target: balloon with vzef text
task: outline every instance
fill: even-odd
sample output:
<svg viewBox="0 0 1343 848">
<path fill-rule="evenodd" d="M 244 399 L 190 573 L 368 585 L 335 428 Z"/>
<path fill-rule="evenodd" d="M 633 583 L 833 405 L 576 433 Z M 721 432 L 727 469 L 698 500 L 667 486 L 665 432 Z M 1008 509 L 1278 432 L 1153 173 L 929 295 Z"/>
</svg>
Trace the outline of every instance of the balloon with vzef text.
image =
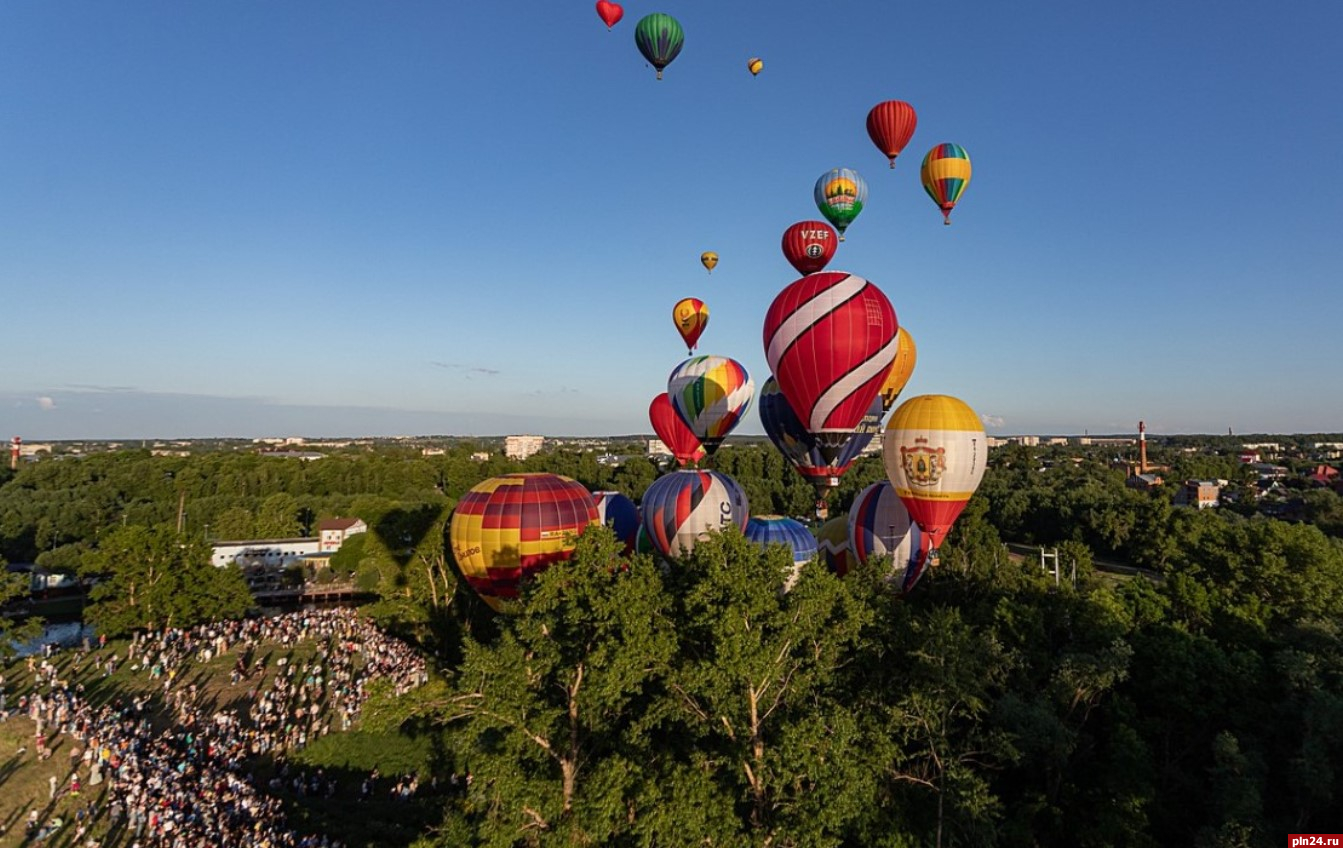
<svg viewBox="0 0 1343 848">
<path fill-rule="evenodd" d="M 858 561 L 865 564 L 873 557 L 887 556 L 891 557 L 891 573 L 889 579 L 902 594 L 909 593 L 922 575 L 929 560 L 929 540 L 912 521 L 909 513 L 889 481 L 880 481 L 867 487 L 855 497 L 848 516 L 848 534 L 850 550 Z"/>
<path fill-rule="evenodd" d="M 449 524 L 449 543 L 462 577 L 495 612 L 512 612 L 523 581 L 554 564 L 571 558 L 579 535 L 599 518 L 592 494 L 576 480 L 553 473 L 509 474 L 484 480 L 467 492 L 457 504 Z"/>
<path fill-rule="evenodd" d="M 790 284 L 777 295 L 766 313 L 763 336 L 766 358 L 793 412 L 813 437 L 827 462 L 837 458 L 871 407 L 886 378 L 896 352 L 897 319 L 893 307 L 881 290 L 865 279 L 842 271 L 827 271 L 809 275 Z"/>
<path fill-rule="evenodd" d="M 744 527 L 750 517 L 748 500 L 740 485 L 730 476 L 714 471 L 682 469 L 658 478 L 644 493 L 641 504 L 642 525 L 648 540 L 659 554 L 674 561 L 689 554 L 698 542 L 707 538 L 711 532 Z"/>
<path fill-rule="evenodd" d="M 912 518 L 930 538 L 929 545 L 934 550 L 940 547 L 950 529 L 982 480 L 987 456 L 986 436 L 979 416 L 963 401 L 947 395 L 922 395 L 905 400 L 892 414 L 883 437 L 883 460 L 888 477 Z"/>
<path fill-rule="evenodd" d="M 744 366 L 731 358 L 708 355 L 689 358 L 679 365 L 669 375 L 667 393 L 673 407 L 711 456 L 746 413 L 754 396 L 754 384 Z"/>
<path fill-rule="evenodd" d="M 837 232 L 828 224 L 822 221 L 806 220 L 791 225 L 784 231 L 781 242 L 782 252 L 789 263 L 801 274 L 805 275 L 823 270 L 833 257 L 839 240 Z"/>
</svg>

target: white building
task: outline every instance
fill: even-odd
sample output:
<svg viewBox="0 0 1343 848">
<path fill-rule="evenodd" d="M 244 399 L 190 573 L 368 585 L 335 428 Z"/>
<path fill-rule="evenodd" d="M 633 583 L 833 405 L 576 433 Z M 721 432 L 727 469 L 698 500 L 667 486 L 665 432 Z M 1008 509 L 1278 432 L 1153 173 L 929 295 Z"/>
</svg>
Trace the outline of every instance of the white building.
<svg viewBox="0 0 1343 848">
<path fill-rule="evenodd" d="M 672 456 L 672 453 L 661 439 L 650 439 L 647 443 L 647 454 L 650 457 L 667 456 Z"/>
<path fill-rule="evenodd" d="M 320 543 L 319 552 L 333 552 L 339 549 L 345 540 L 350 536 L 366 532 L 368 528 L 363 520 L 356 518 L 337 518 L 320 521 L 318 526 Z"/>
<path fill-rule="evenodd" d="M 307 555 L 320 553 L 322 541 L 318 538 L 290 538 L 286 539 L 224 541 L 213 543 L 212 564 L 222 567 L 235 563 L 242 567 L 255 566 L 284 567 L 297 562 Z"/>
<path fill-rule="evenodd" d="M 505 437 L 504 444 L 504 451 L 507 458 L 517 460 L 524 460 L 540 451 L 544 442 L 544 437 L 535 435 L 514 435 Z"/>
</svg>

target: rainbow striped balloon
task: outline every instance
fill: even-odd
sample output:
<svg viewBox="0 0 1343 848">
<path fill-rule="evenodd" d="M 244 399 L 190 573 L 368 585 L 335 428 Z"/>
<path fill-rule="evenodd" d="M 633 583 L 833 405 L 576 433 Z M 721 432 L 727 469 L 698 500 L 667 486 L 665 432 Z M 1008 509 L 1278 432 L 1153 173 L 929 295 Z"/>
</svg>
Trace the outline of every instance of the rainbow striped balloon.
<svg viewBox="0 0 1343 848">
<path fill-rule="evenodd" d="M 698 356 L 686 360 L 676 367 L 669 376 L 667 393 L 674 409 L 703 445 L 707 453 L 712 454 L 746 414 L 754 395 L 754 384 L 743 365 L 730 358 L 718 356 Z"/>
<path fill-rule="evenodd" d="M 935 146 L 924 157 L 921 168 L 921 181 L 926 192 L 944 213 L 944 224 L 950 225 L 949 215 L 971 180 L 971 163 L 967 152 L 959 144 L 943 143 Z"/>
</svg>

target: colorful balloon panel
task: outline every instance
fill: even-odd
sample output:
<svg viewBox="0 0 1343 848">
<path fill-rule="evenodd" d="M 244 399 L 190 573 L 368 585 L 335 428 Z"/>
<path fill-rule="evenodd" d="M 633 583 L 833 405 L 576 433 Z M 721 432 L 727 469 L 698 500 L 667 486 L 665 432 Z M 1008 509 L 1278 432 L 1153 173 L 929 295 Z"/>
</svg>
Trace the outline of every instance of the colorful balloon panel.
<svg viewBox="0 0 1343 848">
<path fill-rule="evenodd" d="M 696 298 L 684 298 L 675 304 L 672 315 L 675 326 L 685 342 L 689 350 L 693 351 L 709 320 L 709 311 L 704 302 Z"/>
<path fill-rule="evenodd" d="M 642 525 L 652 546 L 664 557 L 675 559 L 686 555 L 711 531 L 721 531 L 732 525 L 743 527 L 749 519 L 748 502 L 745 493 L 733 478 L 715 471 L 678 470 L 660 478 L 650 485 L 642 499 Z"/>
<path fill-rule="evenodd" d="M 849 542 L 849 521 L 847 515 L 837 515 L 824 523 L 816 532 L 817 543 L 823 561 L 829 570 L 841 577 L 847 574 L 851 567 L 852 554 Z"/>
<path fill-rule="evenodd" d="M 917 116 L 912 106 L 907 102 L 896 100 L 889 100 L 877 104 L 869 111 L 866 121 L 867 132 L 876 147 L 888 157 L 891 169 L 895 167 L 895 160 L 907 144 L 914 133 L 917 123 Z"/>
<path fill-rule="evenodd" d="M 917 360 L 917 351 L 914 341 L 904 326 L 900 326 L 897 333 L 895 357 L 881 389 L 880 396 L 883 414 L 891 409 L 912 375 Z"/>
<path fill-rule="evenodd" d="M 845 231 L 862 210 L 866 202 L 868 191 L 866 183 L 855 170 L 844 168 L 837 168 L 827 172 L 818 179 L 814 188 L 814 200 L 821 214 L 835 227 L 839 234 L 839 240 L 843 242 Z"/>
<path fill-rule="evenodd" d="M 792 283 L 778 294 L 766 314 L 763 337 L 767 361 L 795 414 L 829 455 L 835 455 L 865 416 L 880 391 L 895 355 L 898 325 L 893 307 L 880 289 L 863 278 L 843 272 L 813 273 Z"/>
<path fill-rule="evenodd" d="M 910 591 L 922 575 L 927 563 L 927 546 L 923 535 L 889 481 L 881 481 L 865 488 L 854 500 L 848 516 L 849 545 L 856 559 L 864 564 L 874 557 L 889 556 L 892 561 L 891 579 L 898 583 L 902 594 Z"/>
<path fill-rule="evenodd" d="M 757 57 L 753 57 L 748 60 L 747 66 L 750 73 L 754 76 L 758 75 L 763 68 L 763 63 L 761 59 Z"/>
<path fill-rule="evenodd" d="M 876 435 L 881 432 L 882 411 L 880 398 L 875 398 L 859 425 L 851 434 L 833 460 L 827 460 L 817 440 L 802 424 L 779 388 L 777 380 L 772 375 L 762 387 L 759 403 L 759 414 L 767 436 L 779 451 L 807 481 L 817 488 L 819 495 L 825 489 L 837 485 L 840 478 Z"/>
<path fill-rule="evenodd" d="M 596 10 L 598 15 L 607 26 L 609 31 L 623 16 L 623 7 L 608 0 L 597 0 L 596 5 Z"/>
<path fill-rule="evenodd" d="M 883 438 L 883 460 L 889 479 L 914 520 L 930 538 L 930 548 L 938 548 L 983 478 L 987 454 L 986 436 L 979 416 L 964 401 L 945 395 L 923 395 L 905 400 L 892 414 Z"/>
<path fill-rule="evenodd" d="M 745 415 L 754 395 L 754 384 L 743 365 L 730 358 L 710 355 L 690 358 L 678 365 L 669 376 L 667 392 L 673 407 L 704 446 L 711 455 Z"/>
<path fill-rule="evenodd" d="M 783 234 L 781 244 L 783 255 L 799 273 L 804 275 L 820 271 L 829 263 L 834 256 L 839 238 L 835 230 L 828 224 L 822 221 L 809 220 L 794 223 Z"/>
<path fill-rule="evenodd" d="M 635 549 L 637 535 L 641 522 L 639 512 L 634 502 L 622 493 L 611 491 L 599 491 L 593 493 L 598 523 L 610 526 L 617 537 L 624 545 L 623 553 L 627 555 Z"/>
<path fill-rule="evenodd" d="M 649 413 L 650 421 L 657 436 L 671 452 L 676 461 L 682 466 L 696 463 L 705 456 L 706 452 L 699 439 L 674 408 L 667 393 L 663 392 L 656 396 L 650 404 Z"/>
<path fill-rule="evenodd" d="M 964 148 L 951 142 L 937 145 L 925 155 L 921 168 L 921 181 L 926 192 L 943 212 L 945 224 L 950 224 L 949 215 L 971 180 L 971 161 Z"/>
<path fill-rule="evenodd" d="M 702 264 L 711 274 L 713 270 L 717 265 L 719 261 L 718 253 L 711 251 L 702 252 L 700 259 Z"/>
<path fill-rule="evenodd" d="M 533 473 L 506 475 L 485 480 L 466 493 L 456 506 L 449 527 L 449 539 L 456 562 L 467 582 L 495 612 L 509 611 L 507 602 L 517 598 L 521 581 L 572 555 L 579 533 L 599 519 L 592 494 L 576 481 L 560 475 Z"/>
<path fill-rule="evenodd" d="M 662 72 L 680 53 L 684 43 L 684 33 L 678 21 L 670 15 L 659 13 L 653 13 L 642 18 L 635 26 L 635 40 L 637 48 L 644 57 L 656 70 L 657 79 L 662 80 Z"/>
</svg>

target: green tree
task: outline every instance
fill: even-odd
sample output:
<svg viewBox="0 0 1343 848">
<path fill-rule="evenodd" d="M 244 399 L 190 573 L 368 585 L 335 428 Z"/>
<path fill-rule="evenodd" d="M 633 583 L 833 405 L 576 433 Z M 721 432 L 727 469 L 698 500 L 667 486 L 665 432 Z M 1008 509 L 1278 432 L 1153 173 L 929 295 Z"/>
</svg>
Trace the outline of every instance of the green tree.
<svg viewBox="0 0 1343 848">
<path fill-rule="evenodd" d="M 255 529 L 255 521 L 251 510 L 243 506 L 232 506 L 219 513 L 211 525 L 212 536 L 217 539 L 228 540 L 246 540 L 256 538 Z"/>
<path fill-rule="evenodd" d="M 210 563 L 210 549 L 200 536 L 183 543 L 167 524 L 156 528 L 130 525 L 110 531 L 82 561 L 83 574 L 101 578 L 90 594 L 91 605 L 86 609 L 86 619 L 101 631 L 116 636 L 138 629 L 161 627 L 187 627 L 207 621 L 242 617 L 252 602 L 243 577 L 237 567 L 217 568 Z"/>
<path fill-rule="evenodd" d="M 20 624 L 7 615 L 0 615 L 0 666 L 15 652 L 15 643 L 26 641 L 35 637 L 41 633 L 42 620 L 37 618 L 30 618 Z M 5 560 L 0 556 L 0 613 L 4 611 L 11 603 L 24 600 L 30 595 L 31 579 L 29 574 L 20 572 L 13 573 L 9 572 Z"/>
</svg>

